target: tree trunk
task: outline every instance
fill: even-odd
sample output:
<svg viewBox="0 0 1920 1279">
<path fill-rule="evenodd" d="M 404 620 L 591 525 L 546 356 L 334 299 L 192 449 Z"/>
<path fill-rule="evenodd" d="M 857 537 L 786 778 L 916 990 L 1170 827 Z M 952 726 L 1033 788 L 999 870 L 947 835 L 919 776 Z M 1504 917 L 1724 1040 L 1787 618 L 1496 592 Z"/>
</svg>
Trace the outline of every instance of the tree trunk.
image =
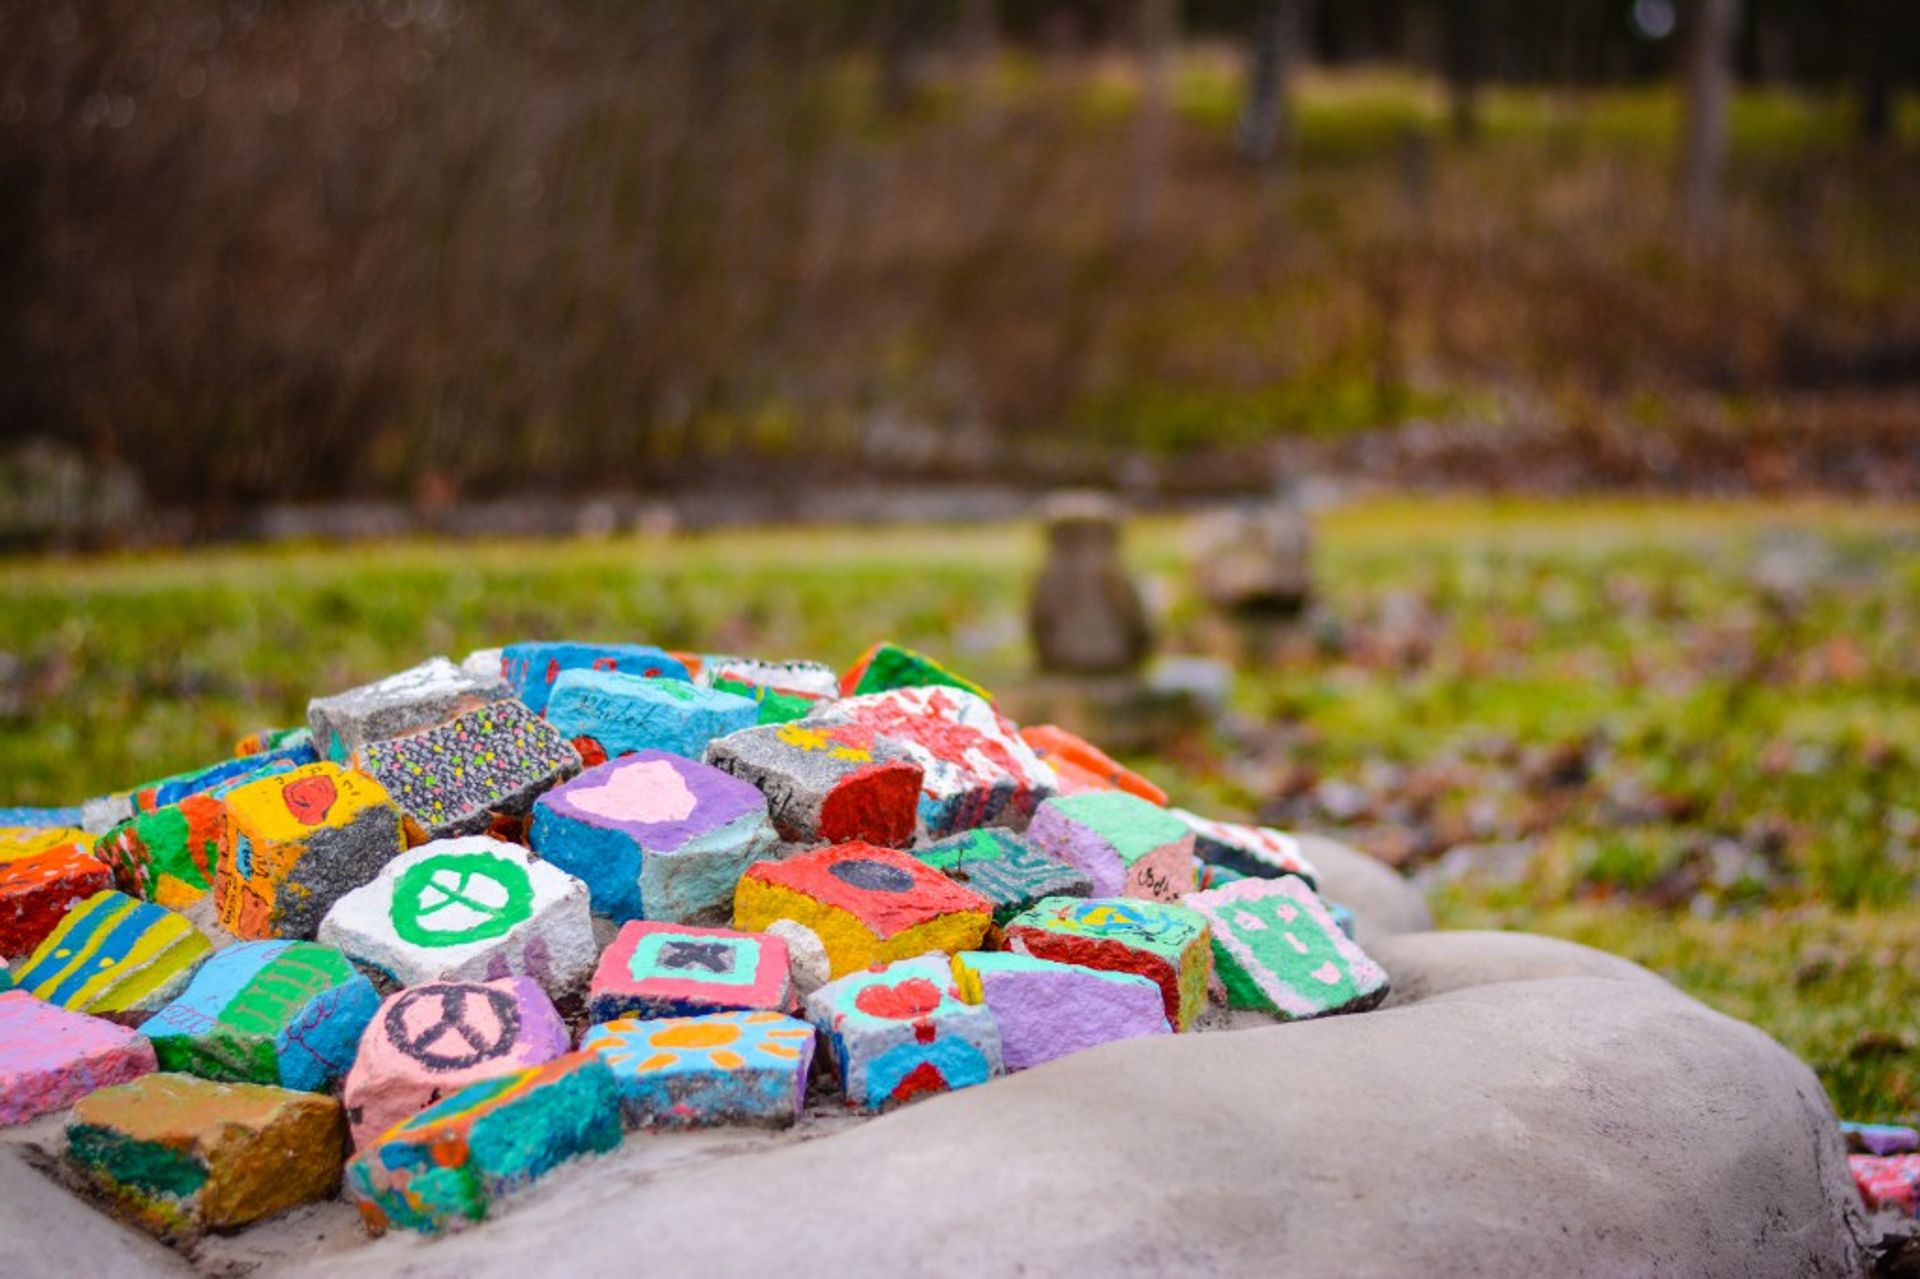
<svg viewBox="0 0 1920 1279">
<path fill-rule="evenodd" d="M 902 115 L 914 105 L 919 93 L 923 38 L 926 16 L 922 0 L 885 0 L 880 9 L 877 47 L 878 67 L 878 95 L 882 111 L 889 115 Z"/>
<path fill-rule="evenodd" d="M 1138 0 L 1136 11 L 1138 54 L 1140 65 L 1140 97 L 1136 117 L 1134 189 L 1128 219 L 1130 232 L 1136 239 L 1148 235 L 1157 219 L 1159 204 L 1169 162 L 1172 69 L 1178 37 L 1176 0 Z"/>
<path fill-rule="evenodd" d="M 1738 0 L 1692 0 L 1685 54 L 1685 85 L 1681 182 L 1684 225 L 1689 241 L 1698 248 L 1716 241 L 1720 230 L 1723 176 L 1728 148 L 1727 116 L 1731 85 L 1730 59 L 1737 20 Z"/>
<path fill-rule="evenodd" d="M 1861 0 L 1858 11 L 1856 66 L 1858 105 L 1858 131 L 1861 141 L 1881 144 L 1891 139 L 1893 128 L 1893 56 L 1892 13 L 1890 0 Z"/>
<path fill-rule="evenodd" d="M 959 15 L 957 40 L 962 56 L 969 103 L 968 120 L 970 129 L 978 138 L 997 132 L 1002 122 L 997 78 L 999 33 L 993 0 L 963 0 Z"/>
<path fill-rule="evenodd" d="M 1444 13 L 1444 57 L 1449 103 L 1450 129 L 1457 141 L 1471 142 L 1479 133 L 1479 91 L 1484 61 L 1482 50 L 1488 34 L 1484 0 L 1448 0 Z"/>
<path fill-rule="evenodd" d="M 1243 156 L 1257 165 L 1281 167 L 1291 154 L 1293 145 L 1290 92 L 1293 64 L 1305 34 L 1310 0 L 1259 0 L 1250 41 L 1248 96 L 1239 123 L 1239 145 Z"/>
</svg>

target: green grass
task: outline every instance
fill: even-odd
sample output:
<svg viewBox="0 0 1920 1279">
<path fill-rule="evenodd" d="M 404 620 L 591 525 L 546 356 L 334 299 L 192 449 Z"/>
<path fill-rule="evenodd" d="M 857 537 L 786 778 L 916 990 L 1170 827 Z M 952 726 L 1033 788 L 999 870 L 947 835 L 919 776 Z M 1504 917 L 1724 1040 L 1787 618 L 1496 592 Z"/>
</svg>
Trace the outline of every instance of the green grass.
<svg viewBox="0 0 1920 1279">
<path fill-rule="evenodd" d="M 1649 967 L 1724 1013 L 1756 1024 L 1805 1060 L 1820 1076 L 1842 1117 L 1910 1117 L 1920 1110 L 1920 1035 L 1915 1032 L 1912 1010 L 1920 999 L 1920 924 L 1911 911 L 1861 914 L 1816 907 L 1720 920 L 1656 915 L 1643 909 L 1585 904 L 1513 910 L 1447 895 L 1439 902 L 1441 923 L 1455 927 L 1529 928 L 1618 953 Z"/>
<path fill-rule="evenodd" d="M 1407 133 L 1440 134 L 1449 126 L 1446 88 L 1436 78 L 1378 66 L 1361 70 L 1308 70 L 1298 79 L 1295 104 L 1299 146 L 1305 160 L 1340 160 L 1394 148 Z M 1671 82 L 1559 91 L 1490 85 L 1481 95 L 1482 134 L 1495 140 L 1547 139 L 1589 141 L 1599 145 L 1665 154 L 1673 150 L 1678 133 L 1679 100 Z M 1853 136 L 1852 104 L 1841 95 L 1818 95 L 1790 88 L 1744 86 L 1733 94 L 1727 130 L 1736 153 L 1750 156 L 1789 153 L 1845 143 Z M 1191 48 L 1179 62 L 1173 85 L 1173 107 L 1182 117 L 1209 129 L 1231 130 L 1244 104 L 1244 67 L 1238 55 Z M 1138 87 L 1123 68 L 1117 67 L 1087 89 L 1088 110 L 1100 115 L 1119 115 L 1132 108 Z M 1897 120 L 1903 130 L 1914 122 L 1905 102 Z"/>
<path fill-rule="evenodd" d="M 1523 874 L 1437 874 L 1432 897 L 1444 924 L 1534 928 L 1609 948 L 1649 964 L 1716 1007 L 1759 1024 L 1815 1065 L 1843 1113 L 1888 1118 L 1920 1109 L 1920 1037 L 1908 1029 L 1920 979 L 1920 644 L 1920 508 L 1827 504 L 1391 501 L 1343 507 L 1319 523 L 1320 612 L 1298 638 L 1236 682 L 1235 704 L 1260 733 L 1223 734 L 1136 762 L 1196 807 L 1338 832 L 1367 848 L 1435 856 L 1464 843 L 1520 849 Z M 16 660 L 0 685 L 0 803 L 66 803 L 221 757 L 245 731 L 300 721 L 306 700 L 424 658 L 532 636 L 626 639 L 844 663 L 881 635 L 928 648 L 992 686 L 1024 669 L 1023 591 L 1041 550 L 1031 529 L 784 530 L 581 542 L 221 550 L 180 556 L 124 556 L 0 563 L 0 649 Z M 1132 529 L 1128 559 L 1153 584 L 1169 648 L 1197 649 L 1209 629 L 1187 586 L 1187 528 L 1151 520 Z M 1780 591 L 1774 562 L 1811 555 L 1822 567 Z M 1329 783 L 1364 793 L 1365 812 L 1337 812 L 1321 800 Z M 1563 777 L 1541 763 L 1561 756 L 1580 763 Z"/>
</svg>

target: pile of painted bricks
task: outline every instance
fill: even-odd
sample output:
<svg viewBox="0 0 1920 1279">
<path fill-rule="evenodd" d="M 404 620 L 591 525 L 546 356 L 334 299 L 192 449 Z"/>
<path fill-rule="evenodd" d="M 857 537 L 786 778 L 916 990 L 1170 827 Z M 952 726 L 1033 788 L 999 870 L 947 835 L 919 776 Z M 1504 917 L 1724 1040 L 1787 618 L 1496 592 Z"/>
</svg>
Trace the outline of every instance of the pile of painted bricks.
<svg viewBox="0 0 1920 1279">
<path fill-rule="evenodd" d="M 787 1126 L 832 1108 L 871 1113 L 1125 1039 L 1192 1031 L 1246 1009 L 1284 1021 L 1368 1010 L 1387 995 L 1388 975 L 1351 940 L 1352 916 L 1315 894 L 1315 872 L 1286 833 L 1200 818 L 1084 740 L 1054 726 L 1016 728 L 984 689 L 922 654 L 881 642 L 849 668 L 668 652 L 647 645 L 529 642 L 417 667 L 311 703 L 306 727 L 249 736 L 230 759 L 67 809 L 0 810 L 0 1125 L 60 1112 L 69 1168 L 115 1210 L 173 1240 L 234 1227 L 344 1192 L 370 1228 L 436 1232 L 489 1217 L 508 1195 L 575 1157 L 612 1150 L 628 1132 L 726 1125 Z"/>
</svg>

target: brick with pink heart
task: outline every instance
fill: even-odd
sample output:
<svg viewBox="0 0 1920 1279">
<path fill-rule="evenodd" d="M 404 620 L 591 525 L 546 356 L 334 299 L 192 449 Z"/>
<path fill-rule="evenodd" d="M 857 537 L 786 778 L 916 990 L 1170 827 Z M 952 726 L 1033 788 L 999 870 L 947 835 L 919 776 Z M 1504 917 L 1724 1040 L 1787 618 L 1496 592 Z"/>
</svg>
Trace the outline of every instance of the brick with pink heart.
<svg viewBox="0 0 1920 1279">
<path fill-rule="evenodd" d="M 626 755 L 589 769 L 543 796 L 536 805 L 530 838 L 537 853 L 588 884 L 594 912 L 619 921 L 644 919 L 697 924 L 725 923 L 731 916 L 733 889 L 748 864 L 773 854 L 777 843 L 764 795 L 752 785 L 715 768 L 666 751 L 648 750 Z"/>
</svg>

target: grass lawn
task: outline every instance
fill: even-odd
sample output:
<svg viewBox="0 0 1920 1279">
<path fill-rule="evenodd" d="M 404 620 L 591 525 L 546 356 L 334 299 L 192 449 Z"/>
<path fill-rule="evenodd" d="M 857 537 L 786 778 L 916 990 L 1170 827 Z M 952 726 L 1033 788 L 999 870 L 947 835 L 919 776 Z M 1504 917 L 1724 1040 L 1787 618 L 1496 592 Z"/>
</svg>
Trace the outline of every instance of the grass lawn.
<svg viewBox="0 0 1920 1279">
<path fill-rule="evenodd" d="M 1766 1028 L 1818 1069 L 1843 1115 L 1890 1119 L 1920 1110 L 1920 1035 L 1909 1012 L 1920 993 L 1920 643 L 1920 508 L 1769 504 L 1392 502 L 1345 506 L 1320 523 L 1320 612 L 1271 662 L 1237 677 L 1232 725 L 1142 764 L 1185 800 L 1221 812 L 1332 830 L 1417 870 L 1446 925 L 1532 928 L 1611 949 L 1650 965 L 1711 1004 Z M 880 635 L 929 648 L 990 684 L 1023 669 L 1023 585 L 1040 556 L 1032 530 L 999 528 L 775 531 L 574 543 L 416 544 L 21 561 L 0 565 L 0 803 L 67 803 L 222 756 L 245 731 L 301 721 L 306 699 L 420 660 L 528 636 L 614 638 L 843 663 Z M 1169 648 L 1194 648 L 1206 629 L 1187 588 L 1185 527 L 1159 520 L 1135 528 L 1129 558 L 1150 585 Z"/>
</svg>

